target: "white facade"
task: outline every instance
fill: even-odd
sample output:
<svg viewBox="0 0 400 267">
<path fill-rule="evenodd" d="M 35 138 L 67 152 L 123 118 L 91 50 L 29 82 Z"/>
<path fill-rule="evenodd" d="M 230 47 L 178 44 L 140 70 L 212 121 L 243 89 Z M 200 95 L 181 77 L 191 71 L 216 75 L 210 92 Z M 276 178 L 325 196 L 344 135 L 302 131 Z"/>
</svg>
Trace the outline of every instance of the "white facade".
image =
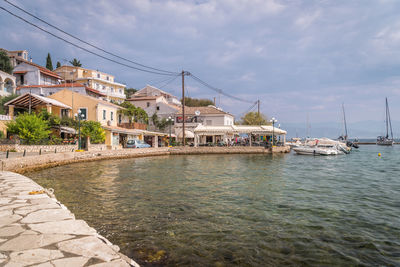
<svg viewBox="0 0 400 267">
<path fill-rule="evenodd" d="M 16 66 L 13 70 L 13 74 L 16 78 L 16 82 L 17 86 L 32 85 L 56 85 L 60 83 L 60 77 L 56 74 L 38 65 L 28 62 L 22 62 Z"/>
<path fill-rule="evenodd" d="M 15 94 L 16 92 L 16 80 L 14 76 L 2 71 L 0 71 L 0 96 L 7 96 L 11 94 Z"/>
<path fill-rule="evenodd" d="M 154 97 L 163 96 L 167 102 L 169 104 L 181 106 L 181 103 L 179 99 L 171 94 L 170 94 L 155 87 L 150 85 L 145 85 L 147 86 L 133 94 L 132 99 L 134 98 L 141 97 Z"/>
</svg>

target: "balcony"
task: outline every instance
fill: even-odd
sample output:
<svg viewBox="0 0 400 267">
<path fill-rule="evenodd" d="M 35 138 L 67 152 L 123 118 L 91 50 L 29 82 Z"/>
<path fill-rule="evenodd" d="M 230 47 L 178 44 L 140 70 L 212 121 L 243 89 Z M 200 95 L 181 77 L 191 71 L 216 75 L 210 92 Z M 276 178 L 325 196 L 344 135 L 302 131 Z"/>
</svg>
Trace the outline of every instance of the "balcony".
<svg viewBox="0 0 400 267">
<path fill-rule="evenodd" d="M 138 123 L 134 122 L 136 123 L 118 123 L 118 125 L 117 126 L 122 128 L 131 129 L 136 129 L 145 130 L 147 129 L 147 125 L 146 124 Z"/>
</svg>

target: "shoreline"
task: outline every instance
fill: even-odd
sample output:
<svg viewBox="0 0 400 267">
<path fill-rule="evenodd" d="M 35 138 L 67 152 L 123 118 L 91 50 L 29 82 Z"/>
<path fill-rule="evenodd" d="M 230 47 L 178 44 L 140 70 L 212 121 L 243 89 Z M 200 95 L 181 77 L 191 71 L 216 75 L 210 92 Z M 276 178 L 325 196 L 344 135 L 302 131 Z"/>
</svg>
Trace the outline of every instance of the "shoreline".
<svg viewBox="0 0 400 267">
<path fill-rule="evenodd" d="M 290 147 L 287 146 L 283 147 L 274 147 L 273 150 L 262 147 L 195 147 L 159 148 L 128 149 L 116 150 L 93 151 L 77 152 L 66 152 L 26 157 L 3 159 L 1 160 L 1 171 L 9 171 L 22 174 L 33 171 L 64 165 L 82 162 L 87 162 L 100 160 L 133 158 L 144 157 L 153 157 L 171 155 L 194 155 L 217 154 L 265 154 L 286 153 L 290 152 Z"/>
<path fill-rule="evenodd" d="M 120 252 L 118 247 L 102 236 L 93 228 L 88 225 L 84 220 L 77 219 L 66 207 L 57 200 L 51 190 L 45 189 L 30 178 L 13 172 L 1 171 L 0 176 L 1 199 L 0 206 L 0 265 L 11 266 L 25 266 L 29 265 L 52 266 L 118 266 L 122 267 L 139 266 L 136 262 Z"/>
</svg>

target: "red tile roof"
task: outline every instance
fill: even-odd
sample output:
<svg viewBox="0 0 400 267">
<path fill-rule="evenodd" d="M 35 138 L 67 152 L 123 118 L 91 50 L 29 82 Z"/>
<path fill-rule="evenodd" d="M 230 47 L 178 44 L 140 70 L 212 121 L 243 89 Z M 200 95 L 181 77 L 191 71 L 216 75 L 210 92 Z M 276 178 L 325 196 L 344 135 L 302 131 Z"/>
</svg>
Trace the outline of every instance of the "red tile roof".
<svg viewBox="0 0 400 267">
<path fill-rule="evenodd" d="M 48 70 L 48 69 L 41 66 L 32 62 L 24 60 L 21 60 L 21 62 L 37 67 L 40 71 L 42 73 L 46 75 L 51 76 L 58 79 L 61 79 L 61 77 L 56 73 L 52 71 Z"/>
<path fill-rule="evenodd" d="M 62 83 L 64 84 L 50 85 L 30 85 L 17 87 L 16 90 L 20 90 L 22 88 L 58 88 L 60 87 L 68 89 L 73 88 L 79 87 L 82 88 L 82 87 L 86 89 L 86 90 L 94 93 L 100 96 L 106 96 L 106 95 L 97 90 L 94 89 L 86 86 L 84 84 L 78 83 Z"/>
<path fill-rule="evenodd" d="M 13 74 L 23 74 L 27 73 L 27 71 L 14 71 Z"/>
<path fill-rule="evenodd" d="M 129 101 L 139 101 L 150 100 L 154 100 L 162 96 L 144 96 L 142 97 L 133 97 L 129 99 L 126 100 Z"/>
</svg>

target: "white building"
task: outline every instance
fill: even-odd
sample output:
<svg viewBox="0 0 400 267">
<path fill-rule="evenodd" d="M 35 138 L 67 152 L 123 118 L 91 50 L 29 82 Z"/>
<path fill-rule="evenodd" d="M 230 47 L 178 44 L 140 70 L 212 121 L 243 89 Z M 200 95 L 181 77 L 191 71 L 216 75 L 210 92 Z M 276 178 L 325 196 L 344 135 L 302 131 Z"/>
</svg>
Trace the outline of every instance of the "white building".
<svg viewBox="0 0 400 267">
<path fill-rule="evenodd" d="M 174 105 L 181 106 L 181 101 L 175 96 L 162 90 L 150 85 L 145 85 L 147 86 L 133 94 L 131 98 L 132 99 L 140 97 L 154 97 L 163 96 L 167 102 L 168 103 Z"/>
<path fill-rule="evenodd" d="M 11 94 L 15 94 L 16 92 L 16 80 L 14 76 L 0 70 L 0 96 L 7 96 Z"/>
<path fill-rule="evenodd" d="M 208 126 L 230 126 L 234 124 L 234 117 L 232 114 L 225 112 L 221 109 L 214 106 L 208 106 L 206 107 L 185 107 L 185 138 L 194 138 L 194 130 L 197 126 L 201 125 Z M 182 109 L 176 114 L 175 121 L 175 133 L 178 138 L 182 138 L 183 134 L 182 127 L 183 127 L 183 123 Z"/>
<path fill-rule="evenodd" d="M 61 80 L 60 76 L 54 72 L 47 69 L 41 66 L 31 62 L 23 60 L 18 65 L 13 68 L 13 74 L 16 78 L 16 82 L 17 86 L 36 85 L 55 85 L 60 84 Z"/>
</svg>

